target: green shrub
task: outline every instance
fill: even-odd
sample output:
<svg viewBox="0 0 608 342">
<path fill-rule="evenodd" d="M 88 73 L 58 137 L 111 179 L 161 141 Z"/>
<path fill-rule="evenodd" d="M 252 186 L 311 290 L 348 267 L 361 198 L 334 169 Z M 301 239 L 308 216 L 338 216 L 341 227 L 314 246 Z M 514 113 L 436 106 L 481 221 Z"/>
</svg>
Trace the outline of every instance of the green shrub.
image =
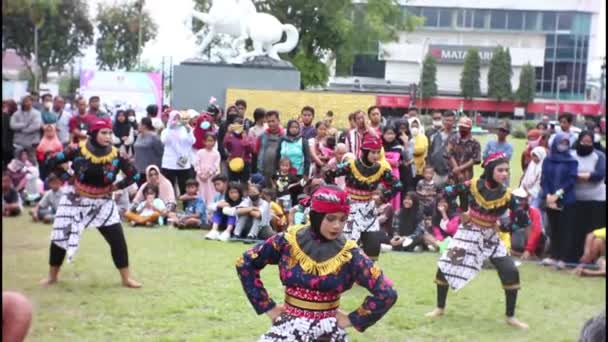
<svg viewBox="0 0 608 342">
<path fill-rule="evenodd" d="M 527 130 L 521 127 L 515 127 L 517 128 L 512 128 L 511 133 L 512 137 L 515 138 L 522 139 L 526 139 L 527 137 Z"/>
</svg>

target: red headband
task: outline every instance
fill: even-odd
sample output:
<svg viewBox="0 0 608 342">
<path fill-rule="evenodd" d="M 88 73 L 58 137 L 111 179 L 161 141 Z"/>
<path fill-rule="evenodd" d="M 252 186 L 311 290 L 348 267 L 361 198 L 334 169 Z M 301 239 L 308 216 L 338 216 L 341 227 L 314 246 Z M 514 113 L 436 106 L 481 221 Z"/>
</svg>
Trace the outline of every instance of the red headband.
<svg viewBox="0 0 608 342">
<path fill-rule="evenodd" d="M 325 186 L 321 186 L 312 196 L 311 210 L 321 213 L 334 213 L 341 212 L 349 215 L 350 209 L 348 198 L 348 194 L 344 191 L 338 188 Z"/>
<path fill-rule="evenodd" d="M 364 136 L 363 141 L 361 147 L 362 150 L 380 150 L 382 147 L 382 142 L 380 138 L 370 133 L 369 133 Z"/>
<path fill-rule="evenodd" d="M 486 167 L 491 163 L 501 159 L 505 159 L 506 161 L 507 157 L 506 154 L 502 152 L 497 152 L 490 155 L 484 160 L 483 167 Z"/>
<path fill-rule="evenodd" d="M 105 128 L 110 129 L 112 129 L 112 124 L 110 120 L 108 119 L 97 119 L 90 125 L 89 130 L 89 131 L 93 132 L 98 131 Z"/>
</svg>

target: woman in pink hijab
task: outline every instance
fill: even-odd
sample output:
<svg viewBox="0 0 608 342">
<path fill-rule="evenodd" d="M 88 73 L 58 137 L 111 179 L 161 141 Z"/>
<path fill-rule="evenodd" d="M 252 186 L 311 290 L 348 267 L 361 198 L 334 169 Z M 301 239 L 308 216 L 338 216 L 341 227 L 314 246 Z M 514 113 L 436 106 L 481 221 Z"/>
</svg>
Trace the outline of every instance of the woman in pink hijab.
<svg viewBox="0 0 608 342">
<path fill-rule="evenodd" d="M 39 167 L 39 177 L 44 181 L 48 175 L 48 171 L 45 165 L 45 155 L 49 152 L 53 153 L 63 152 L 63 146 L 59 139 L 57 135 L 56 128 L 54 124 L 48 124 L 43 126 L 43 135 L 39 144 L 36 149 L 36 155 Z"/>
</svg>

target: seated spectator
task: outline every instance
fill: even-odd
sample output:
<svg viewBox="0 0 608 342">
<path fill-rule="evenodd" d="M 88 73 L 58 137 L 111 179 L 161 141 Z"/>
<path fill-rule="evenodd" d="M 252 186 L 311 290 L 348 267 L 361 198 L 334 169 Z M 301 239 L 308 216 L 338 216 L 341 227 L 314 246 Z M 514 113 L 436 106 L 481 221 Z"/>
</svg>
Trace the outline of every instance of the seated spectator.
<svg viewBox="0 0 608 342">
<path fill-rule="evenodd" d="M 300 194 L 297 199 L 297 204 L 289 210 L 288 218 L 289 226 L 296 225 L 302 225 L 307 224 L 308 220 L 308 216 L 310 209 L 310 196 L 304 194 Z"/>
<path fill-rule="evenodd" d="M 61 198 L 65 194 L 61 191 L 62 183 L 60 178 L 52 172 L 47 178 L 47 182 L 50 188 L 43 196 L 39 203 L 32 209 L 30 213 L 34 222 L 43 221 L 44 223 L 49 224 L 53 222 L 55 214 Z"/>
<path fill-rule="evenodd" d="M 15 154 L 15 158 L 7 165 L 7 173 L 11 180 L 13 188 L 19 193 L 25 188 L 27 180 L 26 179 L 27 170 L 35 165 L 29 160 L 29 155 L 26 149 L 22 149 Z"/>
<path fill-rule="evenodd" d="M 29 206 L 35 204 L 41 199 L 44 192 L 44 185 L 43 181 L 39 177 L 39 172 L 38 167 L 32 166 L 27 168 L 26 169 L 26 178 L 25 176 L 26 183 L 24 188 L 22 192 L 22 196 L 24 201 L 24 204 Z"/>
<path fill-rule="evenodd" d="M 528 218 L 524 218 L 518 219 L 514 213 L 510 212 L 509 217 L 512 230 L 511 235 L 511 254 L 516 256 L 521 255 L 522 260 L 528 259 L 531 257 L 541 257 L 544 252 L 545 243 L 545 238 L 542 232 L 541 214 L 539 209 L 529 205 L 529 195 L 524 189 L 518 188 L 512 192 L 512 196 L 518 197 L 521 208 L 527 209 Z M 531 223 L 524 227 L 520 227 L 518 221 L 529 222 Z"/>
<path fill-rule="evenodd" d="M 245 198 L 238 207 L 237 212 L 238 217 L 235 230 L 234 231 L 234 236 L 238 238 L 242 238 L 244 234 L 247 234 L 247 239 L 257 239 L 262 230 L 270 227 L 270 208 L 268 202 L 261 198 L 260 193 L 260 187 L 255 184 L 250 184 L 248 188 L 248 197 Z"/>
<path fill-rule="evenodd" d="M 423 174 L 423 178 L 418 181 L 416 188 L 416 192 L 420 200 L 421 209 L 423 214 L 425 218 L 429 218 L 433 215 L 434 209 L 435 200 L 437 196 L 437 189 L 436 185 L 434 181 L 435 173 L 433 167 L 428 165 L 424 167 Z"/>
<path fill-rule="evenodd" d="M 112 196 L 116 202 L 121 220 L 125 219 L 126 212 L 131 208 L 131 198 L 135 196 L 138 191 L 137 183 L 132 183 L 129 187 L 113 192 Z M 124 178 L 124 174 L 120 171 L 116 179 L 118 183 Z"/>
<path fill-rule="evenodd" d="M 298 195 L 302 190 L 300 179 L 293 171 L 291 165 L 291 161 L 287 158 L 282 158 L 279 163 L 279 169 L 272 179 L 274 189 L 276 189 L 278 201 L 286 211 L 291 209 L 293 203 L 295 203 Z"/>
<path fill-rule="evenodd" d="M 162 175 L 158 166 L 154 165 L 151 165 L 146 168 L 146 178 L 147 180 L 139 189 L 133 200 L 133 204 L 137 205 L 144 201 L 144 192 L 148 185 L 156 186 L 159 192 L 159 198 L 163 201 L 168 212 L 174 212 L 176 209 L 175 193 L 172 184 Z"/>
<path fill-rule="evenodd" d="M 21 342 L 25 340 L 31 323 L 32 315 L 32 304 L 26 297 L 21 294 L 15 292 L 3 291 L 2 296 L 2 341 L 7 342 Z"/>
<path fill-rule="evenodd" d="M 212 218 L 212 227 L 210 232 L 204 238 L 211 240 L 228 241 L 237 222 L 237 207 L 243 200 L 243 191 L 240 183 L 234 182 L 229 182 L 224 199 L 214 205 L 215 210 L 214 210 Z M 220 234 L 219 229 L 222 225 L 226 225 L 226 229 Z"/>
<path fill-rule="evenodd" d="M 388 236 L 393 236 L 393 226 L 392 226 L 394 214 L 395 214 L 394 209 L 390 202 L 383 195 L 383 189 L 378 189 L 372 197 L 376 205 L 376 212 L 381 229 Z"/>
<path fill-rule="evenodd" d="M 455 236 L 454 235 L 458 229 L 460 221 L 459 217 L 454 210 L 450 210 L 449 204 L 446 198 L 440 195 L 437 200 L 437 201 L 432 219 L 432 228 L 436 241 L 443 241 L 449 237 Z"/>
<path fill-rule="evenodd" d="M 165 203 L 159 197 L 159 190 L 157 186 L 149 185 L 144 189 L 145 200 L 135 206 L 135 210 L 126 211 L 125 218 L 130 222 L 131 226 L 141 226 L 152 227 L 158 224 L 162 224 L 161 216 L 167 215 Z"/>
<path fill-rule="evenodd" d="M 276 202 L 276 191 L 270 188 L 262 189 L 262 198 L 270 204 L 270 214 L 271 218 L 270 221 L 270 225 L 274 232 L 282 232 L 287 229 L 288 223 L 287 217 L 284 210 L 279 203 Z"/>
<path fill-rule="evenodd" d="M 436 251 L 438 247 L 434 238 L 425 229 L 423 216 L 420 207 L 420 203 L 416 192 L 407 192 L 403 200 L 401 208 L 393 221 L 393 230 L 394 234 L 392 238 L 389 242 L 393 250 L 404 251 L 422 251 L 425 245 L 429 250 Z"/>
<path fill-rule="evenodd" d="M 12 183 L 11 178 L 8 174 L 2 174 L 2 216 L 17 216 L 21 214 L 22 210 L 22 202 L 21 198 L 18 193 L 14 188 Z"/>
<path fill-rule="evenodd" d="M 575 268 L 572 272 L 577 275 L 583 277 L 606 277 L 606 261 L 605 256 L 598 258 L 596 263 L 597 267 L 596 269 L 591 269 L 585 268 L 581 265 Z"/>
<path fill-rule="evenodd" d="M 584 255 L 580 258 L 580 262 L 584 264 L 588 264 L 592 263 L 601 257 L 605 256 L 606 248 L 606 227 L 597 229 L 592 232 L 587 234 L 584 248 Z"/>
<path fill-rule="evenodd" d="M 215 193 L 213 198 L 211 202 L 207 203 L 207 209 L 208 221 L 210 221 L 213 214 L 217 209 L 217 204 L 222 201 L 223 201 L 226 195 L 227 186 L 228 182 L 228 178 L 223 175 L 217 175 L 212 178 L 212 182 L 214 187 Z"/>
<path fill-rule="evenodd" d="M 184 208 L 184 212 L 175 214 L 172 220 L 174 226 L 179 229 L 190 228 L 195 228 L 200 229 L 203 225 L 207 225 L 207 218 L 206 203 L 202 196 L 198 193 L 199 187 L 199 183 L 195 179 L 186 180 L 186 194 L 180 196 L 179 200 L 183 201 Z"/>
</svg>

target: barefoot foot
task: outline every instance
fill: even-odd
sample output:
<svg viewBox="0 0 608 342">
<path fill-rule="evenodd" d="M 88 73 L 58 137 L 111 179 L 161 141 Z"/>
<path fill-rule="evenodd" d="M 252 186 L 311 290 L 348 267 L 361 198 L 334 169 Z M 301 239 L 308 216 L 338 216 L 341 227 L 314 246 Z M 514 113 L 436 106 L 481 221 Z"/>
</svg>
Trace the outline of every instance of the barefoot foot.
<svg viewBox="0 0 608 342">
<path fill-rule="evenodd" d="M 127 279 L 122 281 L 122 285 L 125 287 L 130 288 L 139 288 L 143 285 L 142 284 L 130 278 Z"/>
<path fill-rule="evenodd" d="M 516 327 L 520 329 L 524 329 L 524 330 L 529 328 L 528 324 L 525 323 L 518 320 L 514 317 L 507 317 L 506 319 L 506 323 L 509 325 Z"/>
<path fill-rule="evenodd" d="M 42 285 L 44 287 L 48 287 L 56 283 L 57 283 L 57 278 L 45 278 L 40 281 L 40 285 Z"/>
<path fill-rule="evenodd" d="M 444 313 L 445 310 L 441 308 L 435 308 L 434 310 L 426 314 L 425 313 L 425 317 L 433 318 L 437 318 L 441 317 Z"/>
</svg>

